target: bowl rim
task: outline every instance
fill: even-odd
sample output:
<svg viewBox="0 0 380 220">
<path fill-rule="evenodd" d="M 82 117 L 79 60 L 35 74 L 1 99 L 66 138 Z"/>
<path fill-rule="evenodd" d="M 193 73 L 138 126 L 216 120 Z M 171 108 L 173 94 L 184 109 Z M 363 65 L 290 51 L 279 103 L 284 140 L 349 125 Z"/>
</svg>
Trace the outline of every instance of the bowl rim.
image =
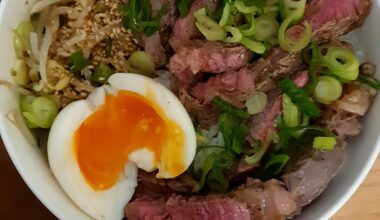
<svg viewBox="0 0 380 220">
<path fill-rule="evenodd" d="M 9 155 L 11 160 L 21 177 L 28 187 L 43 205 L 55 216 L 60 219 L 64 219 L 65 215 L 60 212 L 60 208 L 49 200 L 49 198 L 45 196 L 44 192 L 37 187 L 37 184 L 33 183 L 31 179 L 28 178 L 26 172 L 22 167 L 22 166 L 17 159 L 17 155 L 16 151 L 12 149 L 12 141 L 9 136 L 4 121 L 0 117 L 0 139 L 1 137 L 3 142 L 6 150 Z M 369 173 L 375 162 L 380 152 L 380 134 L 379 134 L 372 152 L 365 165 L 357 175 L 357 177 L 340 198 L 335 201 L 335 203 L 318 219 L 329 219 L 340 210 L 343 206 L 352 196 L 357 190 L 365 179 Z M 0 18 L 2 18 L 6 9 L 5 5 L 7 5 L 10 0 L 0 0 Z M 373 3 L 375 6 L 375 2 L 379 5 L 380 0 L 374 0 Z"/>
</svg>

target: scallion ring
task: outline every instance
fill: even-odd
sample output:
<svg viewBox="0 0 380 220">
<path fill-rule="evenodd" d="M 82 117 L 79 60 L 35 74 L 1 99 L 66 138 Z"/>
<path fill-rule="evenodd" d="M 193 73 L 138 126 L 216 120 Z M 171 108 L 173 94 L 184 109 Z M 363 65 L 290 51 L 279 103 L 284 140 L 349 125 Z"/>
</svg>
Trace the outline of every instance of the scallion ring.
<svg viewBox="0 0 380 220">
<path fill-rule="evenodd" d="M 335 101 L 341 97 L 342 93 L 342 85 L 338 80 L 333 77 L 327 76 L 323 76 L 319 77 L 313 93 L 314 96 L 317 101 L 324 104 L 329 104 Z"/>
<path fill-rule="evenodd" d="M 243 37 L 243 36 L 239 29 L 232 26 L 227 26 L 224 28 L 226 32 L 231 34 L 231 37 L 227 37 L 224 41 L 230 43 L 237 43 L 241 41 Z"/>
<path fill-rule="evenodd" d="M 204 14 L 203 9 L 201 9 L 194 13 L 195 20 L 196 18 L 196 23 L 195 23 L 200 32 L 205 36 L 207 40 L 212 41 L 216 41 L 225 39 L 227 34 L 225 30 L 216 22 L 206 15 Z"/>
<path fill-rule="evenodd" d="M 259 8 L 253 5 L 251 6 L 246 6 L 246 4 L 242 1 L 237 0 L 234 4 L 236 8 L 239 12 L 248 14 L 252 14 L 258 11 L 259 9 Z"/>
<path fill-rule="evenodd" d="M 265 16 L 265 15 L 257 18 L 255 22 L 256 22 L 256 29 L 254 35 L 255 39 L 262 41 L 267 41 L 267 40 L 275 37 L 278 32 L 279 26 L 279 24 L 275 18 L 270 16 Z"/>
<path fill-rule="evenodd" d="M 303 22 L 302 26 L 298 25 L 288 28 L 290 24 L 291 24 L 293 20 L 292 17 L 288 17 L 280 26 L 278 34 L 278 40 L 281 47 L 283 49 L 289 52 L 297 52 L 307 47 L 307 46 L 310 42 L 312 37 L 312 29 L 310 24 L 306 21 Z"/>
<path fill-rule="evenodd" d="M 264 44 L 258 41 L 244 37 L 243 37 L 240 43 L 252 51 L 259 54 L 263 54 L 266 50 L 266 48 Z"/>
</svg>

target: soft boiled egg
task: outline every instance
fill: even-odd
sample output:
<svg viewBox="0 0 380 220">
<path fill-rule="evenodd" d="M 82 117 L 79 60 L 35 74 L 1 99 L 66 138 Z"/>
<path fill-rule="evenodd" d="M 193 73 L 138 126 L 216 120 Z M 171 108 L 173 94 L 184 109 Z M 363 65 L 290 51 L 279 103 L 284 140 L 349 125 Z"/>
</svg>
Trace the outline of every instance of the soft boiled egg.
<svg viewBox="0 0 380 220">
<path fill-rule="evenodd" d="M 118 220 L 124 218 L 123 209 L 133 195 L 137 182 L 137 169 L 140 168 L 149 172 L 157 170 L 157 178 L 175 178 L 186 170 L 190 165 L 195 155 L 196 147 L 196 135 L 190 117 L 176 96 L 165 87 L 149 78 L 135 74 L 118 73 L 111 76 L 108 85 L 98 88 L 85 100 L 76 101 L 63 109 L 59 114 L 54 122 L 49 135 L 48 144 L 48 158 L 51 169 L 62 188 L 69 196 L 82 210 L 95 219 Z"/>
</svg>

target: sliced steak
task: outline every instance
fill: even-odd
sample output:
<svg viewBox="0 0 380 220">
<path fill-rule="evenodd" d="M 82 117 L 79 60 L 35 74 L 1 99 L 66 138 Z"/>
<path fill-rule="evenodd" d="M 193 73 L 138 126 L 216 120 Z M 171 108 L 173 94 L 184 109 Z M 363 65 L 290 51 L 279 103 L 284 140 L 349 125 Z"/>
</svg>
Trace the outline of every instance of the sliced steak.
<svg viewBox="0 0 380 220">
<path fill-rule="evenodd" d="M 214 42 L 195 40 L 189 44 L 183 45 L 176 49 L 176 54 L 170 59 L 169 68 L 172 73 L 177 76 L 178 79 L 184 82 L 190 82 L 195 74 L 204 72 L 215 73 L 220 73 L 232 70 L 237 70 L 245 66 L 249 62 L 252 57 L 252 53 L 245 47 L 237 45 L 218 42 Z"/>
<path fill-rule="evenodd" d="M 207 220 L 211 219 L 218 220 L 247 220 L 251 219 L 249 213 L 249 211 L 245 205 L 234 200 L 229 198 L 213 197 L 202 199 L 193 199 L 191 198 L 187 200 L 182 197 L 177 196 L 173 196 L 166 202 L 166 209 L 169 215 L 171 220 Z"/>
<path fill-rule="evenodd" d="M 198 84 L 191 90 L 191 94 L 195 97 L 203 101 L 207 102 L 211 102 L 214 97 L 218 96 L 230 103 L 236 106 L 240 107 L 244 107 L 244 101 L 248 99 L 252 94 L 254 88 L 253 75 L 248 69 L 244 68 L 238 71 L 229 71 L 225 73 L 216 75 L 215 77 L 210 78 L 207 82 Z"/>
<path fill-rule="evenodd" d="M 203 0 L 195 0 L 192 4 L 187 16 L 179 18 L 175 23 L 173 29 L 173 36 L 171 42 L 170 40 L 171 45 L 174 49 L 183 42 L 192 39 L 196 38 L 201 37 L 201 34 L 195 25 L 195 19 L 193 15 L 194 12 L 200 9 L 205 6 L 204 5 Z"/>
<path fill-rule="evenodd" d="M 320 42 L 324 42 L 331 39 L 335 39 L 342 35 L 346 34 L 356 28 L 360 26 L 369 13 L 371 8 L 372 0 L 344 0 L 346 1 L 338 0 L 312 0 L 310 4 L 307 5 L 305 12 L 305 17 L 308 22 L 312 25 L 313 31 L 313 40 Z"/>
<path fill-rule="evenodd" d="M 143 35 L 141 38 L 141 45 L 144 49 L 153 59 L 157 67 L 163 66 L 167 64 L 167 58 L 166 53 L 168 41 L 171 31 L 177 17 L 176 0 L 155 0 L 151 2 L 152 12 L 152 16 L 156 16 L 163 7 L 167 7 L 167 13 L 162 17 L 160 30 L 156 32 L 151 36 L 147 36 Z"/>
<path fill-rule="evenodd" d="M 158 31 L 153 34 L 154 35 L 148 36 L 142 36 L 142 45 L 144 48 L 145 52 L 149 54 L 153 60 L 156 65 L 157 66 L 161 66 L 165 65 L 167 61 L 167 57 L 165 53 L 165 48 L 162 46 L 160 33 Z"/>
<path fill-rule="evenodd" d="M 372 103 L 377 91 L 372 88 L 362 84 L 356 83 L 352 83 L 345 86 L 343 96 L 338 100 L 334 102 L 331 106 L 331 108 L 345 111 L 362 116 L 364 116 Z"/>
<path fill-rule="evenodd" d="M 167 220 L 168 218 L 168 214 L 165 210 L 166 203 L 164 199 L 162 198 L 156 199 L 152 199 L 148 197 L 141 197 L 131 202 L 125 207 L 125 211 L 127 219 L 130 220 Z"/>
<path fill-rule="evenodd" d="M 274 47 L 266 56 L 261 58 L 249 66 L 250 71 L 251 70 L 252 74 L 256 76 L 256 89 L 260 91 L 266 92 L 277 88 L 276 84 L 279 79 L 284 78 L 291 75 L 304 68 L 302 59 L 301 54 L 297 53 L 290 53 L 286 52 L 278 47 Z"/>
<path fill-rule="evenodd" d="M 282 97 L 277 90 L 268 95 L 268 98 L 269 102 L 263 112 L 260 113 L 253 116 L 250 121 L 250 136 L 255 139 L 264 142 L 269 131 L 274 129 L 275 121 L 279 114 L 281 113 L 282 109 Z"/>
<path fill-rule="evenodd" d="M 217 123 L 218 117 L 219 116 L 218 112 L 216 108 L 212 103 L 204 101 L 200 99 L 198 99 L 188 93 L 186 89 L 180 89 L 179 93 L 179 97 L 181 101 L 187 110 L 197 121 L 200 125 L 201 127 L 206 128 Z"/>
<path fill-rule="evenodd" d="M 365 115 L 373 101 L 375 94 L 376 96 L 377 91 L 365 85 L 357 83 L 352 83 L 345 86 L 344 90 L 344 94 L 341 98 L 330 105 L 327 108 L 323 113 L 321 123 L 324 126 L 328 129 L 332 131 L 339 137 L 343 139 L 350 136 L 354 136 L 358 135 L 361 131 L 361 125 L 359 121 L 359 117 Z"/>
<path fill-rule="evenodd" d="M 330 181 L 337 173 L 343 164 L 344 158 L 344 151 L 342 147 L 337 146 L 333 151 L 327 152 L 319 152 L 315 151 L 311 153 L 310 157 L 305 158 L 303 154 L 296 163 L 289 163 L 286 169 L 287 173 L 282 176 L 282 178 L 293 197 L 297 199 L 298 203 L 302 206 L 306 206 L 318 197 L 326 188 Z"/>
<path fill-rule="evenodd" d="M 206 220 L 210 219 L 217 220 L 223 220 L 276 219 L 284 219 L 288 216 L 290 216 L 295 212 L 297 205 L 289 192 L 285 188 L 282 183 L 276 180 L 271 180 L 264 183 L 258 180 L 254 180 L 249 178 L 246 183 L 233 190 L 229 193 L 224 195 L 208 195 L 205 197 L 195 196 L 189 197 L 173 195 L 165 199 L 164 198 L 152 199 L 146 196 L 141 197 L 129 203 L 125 209 L 126 215 L 129 220 L 142 219 L 163 219 L 180 220 L 187 219 Z"/>
<path fill-rule="evenodd" d="M 149 195 L 151 199 L 152 198 L 162 198 L 169 197 L 173 193 L 192 193 L 193 188 L 197 185 L 197 183 L 193 178 L 193 177 L 185 173 L 173 179 L 158 179 L 154 176 L 156 176 L 156 172 L 148 173 L 142 170 L 139 170 L 138 177 L 138 184 L 135 190 L 134 197 L 141 197 L 145 195 Z"/>
<path fill-rule="evenodd" d="M 335 109 L 327 109 L 323 112 L 321 120 L 321 124 L 329 130 L 335 133 L 338 137 L 345 138 L 349 136 L 354 136 L 358 135 L 361 131 L 362 126 L 360 124 L 358 115 L 346 111 Z"/>
<path fill-rule="evenodd" d="M 264 183 L 259 180 L 248 178 L 246 184 L 242 185 L 237 189 L 231 192 L 231 196 L 235 198 L 236 200 L 246 204 L 250 211 L 251 219 L 284 219 L 288 216 L 292 215 L 296 211 L 297 207 L 297 203 L 292 197 L 290 193 L 285 189 L 281 182 L 273 179 L 268 181 Z"/>
<path fill-rule="evenodd" d="M 244 204 L 241 203 L 229 198 L 214 197 L 202 198 L 186 198 L 174 195 L 165 201 L 164 199 L 152 200 L 146 197 L 140 198 L 128 204 L 125 210 L 128 220 L 166 219 L 177 220 L 207 220 L 211 219 L 216 220 L 250 220 L 249 211 Z"/>
</svg>

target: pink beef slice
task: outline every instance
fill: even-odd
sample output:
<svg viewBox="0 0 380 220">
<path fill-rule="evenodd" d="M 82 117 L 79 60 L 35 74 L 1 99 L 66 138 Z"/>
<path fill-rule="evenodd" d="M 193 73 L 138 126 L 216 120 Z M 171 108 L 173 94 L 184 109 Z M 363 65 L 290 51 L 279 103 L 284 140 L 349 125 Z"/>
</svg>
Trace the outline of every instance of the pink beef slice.
<svg viewBox="0 0 380 220">
<path fill-rule="evenodd" d="M 164 220 L 168 219 L 168 214 L 165 210 L 166 203 L 164 199 L 151 199 L 147 197 L 141 197 L 131 202 L 125 207 L 125 211 L 127 219 L 130 220 Z"/>
<path fill-rule="evenodd" d="M 293 215 L 297 208 L 297 203 L 286 189 L 282 183 L 276 180 L 271 180 L 264 182 L 248 178 L 246 182 L 230 192 L 223 195 L 219 194 L 209 195 L 203 197 L 199 196 L 186 196 L 172 195 L 168 198 L 163 198 L 153 199 L 146 196 L 138 198 L 127 205 L 125 209 L 127 220 L 167 219 L 174 220 L 210 220 L 246 220 L 253 219 L 257 220 L 276 219 L 283 219 Z"/>
<path fill-rule="evenodd" d="M 150 219 L 159 220 L 163 219 L 178 220 L 207 220 L 211 219 L 216 220 L 250 220 L 249 211 L 245 205 L 230 198 L 216 197 L 199 198 L 195 197 L 186 198 L 177 195 L 173 195 L 166 201 L 163 199 L 154 200 L 144 197 L 131 202 L 127 205 L 125 210 L 128 220 L 152 220 Z"/>
<path fill-rule="evenodd" d="M 177 20 L 174 25 L 173 30 L 173 38 L 175 38 L 177 42 L 185 41 L 202 36 L 195 25 L 195 19 L 193 15 L 194 12 L 200 9 L 205 6 L 204 5 L 203 0 L 195 0 L 192 4 L 190 9 L 187 15 L 178 19 Z M 172 44 L 173 48 L 175 48 L 174 44 L 173 46 Z"/>
<path fill-rule="evenodd" d="M 219 74 L 214 77 L 210 78 L 207 82 L 198 84 L 191 90 L 191 94 L 195 97 L 202 100 L 206 102 L 211 102 L 214 97 L 218 96 L 230 103 L 236 106 L 240 107 L 244 107 L 244 101 L 248 99 L 252 94 L 254 86 L 253 77 L 251 72 L 248 69 L 244 68 L 238 71 L 231 71 L 221 74 Z"/>
<path fill-rule="evenodd" d="M 170 59 L 169 66 L 170 71 L 181 81 L 186 82 L 190 82 L 195 74 L 204 72 L 213 73 L 222 73 L 228 71 L 240 69 L 246 65 L 252 57 L 253 54 L 245 47 L 237 45 L 218 42 L 212 42 L 199 40 L 195 40 L 187 44 L 182 45 L 175 51 L 175 55 Z"/>
<path fill-rule="evenodd" d="M 157 67 L 163 66 L 167 64 L 167 60 L 166 51 L 167 47 L 164 45 L 167 45 L 171 30 L 175 22 L 177 17 L 176 0 L 155 0 L 151 2 L 152 12 L 152 16 L 156 16 L 159 11 L 167 4 L 168 7 L 167 13 L 162 17 L 160 30 L 156 32 L 150 36 L 143 35 L 141 38 L 141 45 L 144 49 L 153 59 Z"/>
<path fill-rule="evenodd" d="M 282 179 L 286 185 L 292 196 L 292 197 L 296 199 L 301 207 L 308 205 L 318 197 L 326 188 L 331 180 L 337 173 L 343 164 L 344 160 L 344 151 L 343 146 L 346 142 L 338 140 L 338 144 L 333 151 L 322 152 L 310 150 L 311 151 L 307 157 L 304 153 L 295 158 L 295 162 L 290 161 L 286 166 L 285 173 L 282 177 Z"/>
<path fill-rule="evenodd" d="M 296 210 L 298 206 L 296 201 L 292 197 L 292 196 L 285 188 L 282 183 L 278 181 L 273 179 L 268 181 L 264 183 L 259 180 L 249 178 L 246 180 L 246 184 L 241 185 L 230 193 L 230 196 L 234 198 L 234 199 L 247 205 L 250 212 L 251 219 L 263 219 L 261 220 L 270 219 L 286 219 L 286 217 L 293 215 Z"/>
<path fill-rule="evenodd" d="M 308 22 L 312 25 L 313 31 L 313 41 L 327 41 L 331 39 L 335 39 L 340 36 L 345 34 L 360 26 L 369 13 L 371 8 L 372 2 L 371 0 L 313 0 L 307 6 L 305 12 L 305 17 Z"/>
<path fill-rule="evenodd" d="M 267 106 L 264 110 L 264 111 L 252 117 L 250 123 L 250 136 L 257 140 L 264 142 L 269 131 L 274 129 L 275 121 L 279 114 L 281 113 L 282 109 L 282 96 L 277 93 L 279 92 L 276 91 L 272 91 L 268 96 L 268 102 Z"/>
</svg>

